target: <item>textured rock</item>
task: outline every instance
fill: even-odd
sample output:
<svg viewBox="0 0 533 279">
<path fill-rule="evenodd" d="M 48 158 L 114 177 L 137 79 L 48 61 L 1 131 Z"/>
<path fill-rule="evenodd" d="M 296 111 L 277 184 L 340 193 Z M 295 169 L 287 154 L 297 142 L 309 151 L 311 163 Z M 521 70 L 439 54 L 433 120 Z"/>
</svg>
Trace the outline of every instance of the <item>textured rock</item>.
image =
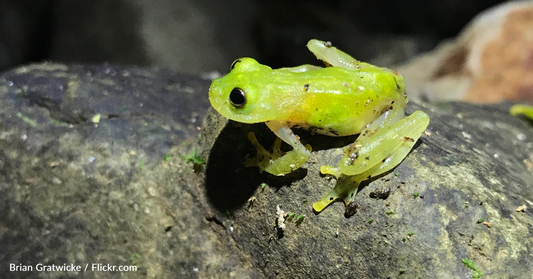
<svg viewBox="0 0 533 279">
<path fill-rule="evenodd" d="M 252 278 L 397 278 L 403 268 L 405 278 L 469 278 L 472 271 L 462 265 L 461 258 L 469 258 L 486 274 L 496 278 L 519 277 L 533 273 L 533 261 L 530 255 L 533 238 L 532 202 L 533 130 L 527 121 L 507 115 L 509 105 L 483 106 L 449 103 L 437 106 L 409 104 L 408 113 L 421 108 L 431 116 L 428 131 L 405 160 L 392 172 L 363 184 L 356 200 L 360 207 L 355 216 L 344 218 L 344 205 L 337 202 L 316 216 L 310 206 L 336 183 L 318 174 L 320 165 L 336 163 L 343 147 L 355 138 L 333 138 L 314 135 L 301 131 L 302 140 L 312 145 L 315 151 L 301 170 L 279 179 L 242 165 L 244 157 L 254 150 L 246 138 L 247 131 L 255 131 L 263 144 L 269 145 L 275 137 L 263 124 L 245 125 L 229 122 L 213 111 L 207 114 L 199 142 L 195 140 L 197 123 L 190 122 L 192 114 L 203 115 L 206 107 L 208 80 L 151 69 L 43 64 L 14 69 L 0 76 L 0 278 Z M 137 272 L 86 271 L 82 274 L 67 272 L 10 272 L 9 263 L 26 265 L 47 264 L 85 264 L 136 265 Z M 284 211 L 296 213 L 294 220 L 287 220 L 283 236 L 275 227 L 277 205 Z M 206 165 L 194 167 L 181 156 L 195 150 L 208 161 Z M 391 195 L 385 200 L 370 198 L 371 191 L 391 188 Z M 295 221 L 297 215 L 306 215 L 299 226 Z M 514 210 L 525 203 L 525 212 Z M 483 217 L 491 227 L 477 221 Z"/>
<path fill-rule="evenodd" d="M 489 10 L 475 18 L 457 39 L 443 44 L 434 51 L 415 59 L 405 66 L 397 69 L 406 76 L 410 95 L 415 98 L 427 98 L 431 100 L 463 100 L 480 103 L 490 103 L 505 100 L 512 100 L 533 102 L 533 40 L 533 3 L 528 1 L 507 3 Z"/>
<path fill-rule="evenodd" d="M 253 270 L 235 246 L 225 246 L 229 235 L 217 232 L 218 225 L 205 219 L 198 201 L 198 182 L 190 164 L 186 164 L 181 154 L 189 152 L 187 144 L 196 139 L 201 119 L 208 105 L 207 89 L 210 82 L 190 75 L 179 75 L 162 70 L 100 66 L 68 66 L 56 64 L 42 64 L 19 68 L 3 74 L 0 81 L 0 278 L 160 278 L 228 277 L 253 278 Z M 116 272 L 88 271 L 81 274 L 70 272 L 35 272 L 38 263 L 49 265 L 75 264 L 83 267 L 96 263 L 115 265 L 136 265 L 139 269 L 135 272 Z M 34 272 L 9 272 L 9 264 L 33 265 Z M 96 114 L 101 114 L 99 123 L 92 123 Z"/>
<path fill-rule="evenodd" d="M 214 113 L 208 114 L 205 125 L 219 133 L 213 145 L 207 144 L 204 152 L 211 150 L 206 171 L 206 194 L 219 212 L 230 211 L 230 216 L 217 214 L 219 221 L 233 228 L 232 235 L 241 251 L 250 255 L 253 266 L 261 268 L 266 278 L 396 278 L 404 268 L 406 278 L 469 278 L 472 271 L 463 266 L 462 258 L 473 260 L 477 267 L 496 278 L 511 277 L 522 277 L 533 272 L 533 261 L 528 253 L 533 245 L 533 222 L 530 211 L 516 213 L 515 209 L 521 205 L 533 206 L 532 175 L 533 146 L 531 142 L 533 131 L 526 121 L 508 116 L 508 105 L 482 107 L 464 104 L 447 103 L 436 106 L 409 104 L 408 111 L 422 109 L 430 115 L 431 123 L 419 143 L 406 159 L 393 171 L 362 186 L 355 201 L 359 204 L 359 211 L 349 219 L 344 217 L 344 203 L 335 203 L 316 216 L 312 211 L 311 205 L 333 187 L 334 182 L 319 175 L 320 165 L 337 163 L 343 147 L 354 138 L 329 138 L 301 132 L 303 142 L 311 144 L 315 152 L 303 168 L 288 177 L 280 178 L 258 173 L 258 168 L 242 168 L 242 157 L 254 152 L 245 135 L 251 130 L 260 135 L 260 141 L 268 146 L 274 139 L 263 123 L 250 126 L 226 122 Z M 277 205 L 287 213 L 292 212 L 306 216 L 302 224 L 297 227 L 294 220 L 287 222 L 283 237 L 274 229 Z M 391 189 L 391 195 L 385 200 L 370 198 L 371 192 Z M 212 132 L 206 130 L 203 140 L 212 139 Z M 260 186 L 261 182 L 268 185 L 264 190 Z"/>
</svg>

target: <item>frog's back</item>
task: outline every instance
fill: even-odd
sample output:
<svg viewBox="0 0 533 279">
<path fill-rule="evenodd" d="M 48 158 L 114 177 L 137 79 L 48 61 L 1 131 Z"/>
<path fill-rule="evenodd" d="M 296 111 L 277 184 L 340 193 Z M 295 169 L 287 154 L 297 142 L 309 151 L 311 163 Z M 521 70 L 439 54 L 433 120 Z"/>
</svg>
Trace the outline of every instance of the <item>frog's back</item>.
<svg viewBox="0 0 533 279">
<path fill-rule="evenodd" d="M 395 106 L 404 107 L 407 102 L 404 79 L 401 75 L 393 71 L 389 72 L 371 68 L 356 70 L 351 70 L 335 67 L 329 67 L 320 70 L 298 73 L 292 79 L 292 89 L 277 91 L 281 94 L 278 98 L 288 98 L 292 100 L 288 106 L 279 109 L 287 111 L 287 121 L 293 125 L 311 129 L 319 133 L 334 135 L 349 135 L 358 133 L 364 126 L 370 123 L 382 114 Z"/>
</svg>

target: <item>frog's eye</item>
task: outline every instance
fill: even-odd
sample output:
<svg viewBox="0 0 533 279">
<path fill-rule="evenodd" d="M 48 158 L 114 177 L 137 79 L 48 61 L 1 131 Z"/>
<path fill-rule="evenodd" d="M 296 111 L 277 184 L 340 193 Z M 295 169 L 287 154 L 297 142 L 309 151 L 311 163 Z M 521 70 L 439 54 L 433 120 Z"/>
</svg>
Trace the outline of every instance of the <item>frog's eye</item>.
<svg viewBox="0 0 533 279">
<path fill-rule="evenodd" d="M 247 98 L 246 93 L 243 89 L 236 87 L 230 92 L 229 98 L 232 105 L 236 108 L 240 108 L 246 105 L 247 101 Z"/>
<path fill-rule="evenodd" d="M 235 65 L 240 62 L 241 62 L 241 61 L 240 57 L 239 59 L 234 60 L 231 65 L 230 67 L 230 71 L 234 69 Z"/>
</svg>

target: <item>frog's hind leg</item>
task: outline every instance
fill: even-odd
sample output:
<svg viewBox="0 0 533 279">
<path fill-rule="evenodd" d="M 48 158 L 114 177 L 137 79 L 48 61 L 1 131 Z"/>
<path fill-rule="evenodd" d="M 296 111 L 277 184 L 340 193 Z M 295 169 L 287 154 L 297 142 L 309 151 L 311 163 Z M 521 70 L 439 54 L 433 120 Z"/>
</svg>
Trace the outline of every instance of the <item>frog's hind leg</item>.
<svg viewBox="0 0 533 279">
<path fill-rule="evenodd" d="M 347 207 L 346 211 L 349 216 L 350 203 L 354 201 L 355 195 L 359 186 L 360 182 L 382 174 L 394 168 L 405 158 L 429 123 L 429 118 L 423 111 L 417 111 L 408 117 L 384 127 L 375 123 L 373 123 L 363 131 L 355 143 L 351 145 L 345 150 L 345 154 L 339 163 L 339 167 L 327 166 L 321 166 L 321 172 L 339 177 L 335 186 L 324 198 L 313 204 L 313 208 L 316 212 L 320 212 L 331 203 L 339 199 L 343 199 Z M 373 129 L 368 131 L 369 127 Z"/>
<path fill-rule="evenodd" d="M 357 175 L 364 173 L 378 165 L 393 165 L 389 169 L 400 163 L 429 124 L 429 117 L 423 111 L 415 111 L 413 114 L 396 122 L 375 128 L 377 129 L 364 129 L 361 134 L 354 143 L 345 149 L 345 154 L 339 162 L 339 168 L 344 175 Z M 392 159 L 388 164 L 384 164 L 390 156 Z M 373 172 L 373 176 L 378 175 Z M 372 127 L 374 123 L 370 125 Z"/>
</svg>

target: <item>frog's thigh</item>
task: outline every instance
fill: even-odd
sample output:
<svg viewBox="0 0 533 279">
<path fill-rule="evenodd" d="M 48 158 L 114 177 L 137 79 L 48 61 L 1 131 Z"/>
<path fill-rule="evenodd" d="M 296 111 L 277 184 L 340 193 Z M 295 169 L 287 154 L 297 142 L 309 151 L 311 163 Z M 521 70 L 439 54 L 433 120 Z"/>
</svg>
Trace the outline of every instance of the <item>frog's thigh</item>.
<svg viewBox="0 0 533 279">
<path fill-rule="evenodd" d="M 357 140 L 353 145 L 355 146 L 360 145 L 362 146 L 363 142 L 368 142 L 370 137 L 374 134 L 374 131 L 376 131 L 382 127 L 387 127 L 394 123 L 399 121 L 404 118 L 404 112 L 403 108 L 400 109 L 390 110 L 383 114 L 378 118 L 368 125 L 360 134 Z M 332 175 L 338 178 L 342 173 L 341 168 L 333 166 L 321 166 L 320 172 L 324 174 Z M 350 154 L 355 157 L 355 156 L 359 156 L 359 152 L 355 155 L 353 149 Z"/>
<path fill-rule="evenodd" d="M 407 155 L 413 147 L 416 142 L 421 135 L 427 127 L 429 123 L 429 116 L 421 111 L 416 111 L 407 118 L 408 120 L 413 122 L 417 124 L 413 130 L 406 130 L 414 126 L 410 125 L 405 125 L 404 130 L 408 136 L 401 137 L 402 143 L 394 153 L 390 156 L 374 171 L 373 170 L 372 177 L 377 176 L 388 171 L 392 169 L 400 163 Z"/>
<path fill-rule="evenodd" d="M 265 124 L 282 140 L 293 147 L 293 149 L 282 156 L 271 161 L 269 165 L 263 170 L 275 175 L 284 175 L 298 168 L 310 158 L 310 151 L 303 145 L 285 122 L 281 121 L 270 121 Z M 273 152 L 279 152 L 279 150 L 273 150 Z"/>
<path fill-rule="evenodd" d="M 368 126 L 365 130 L 365 131 L 360 132 L 363 138 L 371 134 L 369 133 L 364 133 L 367 131 L 371 132 L 381 127 L 385 127 L 397 122 L 400 121 L 405 118 L 404 108 L 394 108 L 396 109 L 389 110 L 384 113 L 379 117 L 371 123 Z"/>
<path fill-rule="evenodd" d="M 339 163 L 339 167 L 342 173 L 346 175 L 354 175 L 364 173 L 379 164 L 385 165 L 374 172 L 373 176 L 380 174 L 391 169 L 395 166 L 400 163 L 426 128 L 429 123 L 429 117 L 423 111 L 417 111 L 405 118 L 397 122 L 378 129 L 374 134 L 373 131 L 363 131 L 354 144 L 347 148 L 347 152 Z"/>
</svg>

